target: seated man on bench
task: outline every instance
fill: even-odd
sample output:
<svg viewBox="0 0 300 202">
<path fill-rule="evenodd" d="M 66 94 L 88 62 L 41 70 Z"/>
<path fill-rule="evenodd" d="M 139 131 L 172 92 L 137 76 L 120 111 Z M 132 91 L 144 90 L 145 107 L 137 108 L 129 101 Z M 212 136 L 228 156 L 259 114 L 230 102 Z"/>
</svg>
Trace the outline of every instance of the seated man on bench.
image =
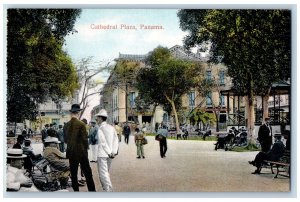
<svg viewBox="0 0 300 202">
<path fill-rule="evenodd" d="M 179 129 L 178 133 L 177 134 L 177 141 L 179 138 L 182 139 L 183 132 L 182 129 Z"/>
<path fill-rule="evenodd" d="M 33 165 L 34 163 L 39 161 L 43 159 L 42 155 L 40 154 L 35 154 L 35 153 L 31 145 L 31 140 L 29 139 L 25 139 L 24 143 L 24 147 L 22 149 L 24 154 L 28 156 L 24 159 L 24 168 L 31 174 L 33 170 Z"/>
<path fill-rule="evenodd" d="M 55 137 L 47 137 L 45 140 L 45 145 L 44 156 L 46 160 L 50 163 L 50 167 L 57 171 L 59 171 L 59 175 L 58 178 L 61 184 L 62 188 L 64 188 L 68 186 L 68 181 L 70 173 L 70 169 L 69 162 L 64 153 L 60 152 L 58 145 L 61 142 Z"/>
<path fill-rule="evenodd" d="M 256 156 L 254 160 L 255 161 L 249 161 L 249 164 L 256 166 L 256 170 L 251 174 L 260 174 L 261 169 L 262 165 L 265 160 L 272 161 L 277 161 L 283 156 L 285 149 L 285 147 L 282 141 L 281 140 L 281 135 L 277 135 L 279 136 L 275 136 L 275 142 L 269 152 L 259 152 Z"/>
<path fill-rule="evenodd" d="M 187 138 L 189 134 L 187 129 L 185 129 L 183 135 L 182 136 L 184 140 L 187 140 Z"/>
</svg>

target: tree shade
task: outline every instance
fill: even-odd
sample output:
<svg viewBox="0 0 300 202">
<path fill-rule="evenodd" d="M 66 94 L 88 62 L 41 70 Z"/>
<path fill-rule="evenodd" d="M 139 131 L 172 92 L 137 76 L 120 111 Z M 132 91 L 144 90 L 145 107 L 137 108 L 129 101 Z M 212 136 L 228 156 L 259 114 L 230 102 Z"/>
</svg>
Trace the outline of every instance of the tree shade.
<svg viewBox="0 0 300 202">
<path fill-rule="evenodd" d="M 67 34 L 76 32 L 73 28 L 76 19 L 82 11 L 78 9 L 8 9 L 7 14 L 7 121 L 12 122 L 21 122 L 27 119 L 35 119 L 37 111 L 38 104 L 42 103 L 50 99 L 56 102 L 66 97 L 71 97 L 74 91 L 78 87 L 76 70 L 69 56 L 63 51 L 62 46 L 64 42 L 64 38 Z"/>
</svg>

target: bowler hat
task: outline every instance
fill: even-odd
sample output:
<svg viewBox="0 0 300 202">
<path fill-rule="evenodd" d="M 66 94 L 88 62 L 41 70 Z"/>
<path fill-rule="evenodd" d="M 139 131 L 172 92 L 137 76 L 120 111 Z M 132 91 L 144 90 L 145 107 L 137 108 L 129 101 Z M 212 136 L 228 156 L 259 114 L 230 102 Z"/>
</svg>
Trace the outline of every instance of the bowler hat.
<svg viewBox="0 0 300 202">
<path fill-rule="evenodd" d="M 70 113 L 71 112 L 77 112 L 82 110 L 81 108 L 80 110 L 80 105 L 78 104 L 73 104 L 71 107 Z"/>
</svg>

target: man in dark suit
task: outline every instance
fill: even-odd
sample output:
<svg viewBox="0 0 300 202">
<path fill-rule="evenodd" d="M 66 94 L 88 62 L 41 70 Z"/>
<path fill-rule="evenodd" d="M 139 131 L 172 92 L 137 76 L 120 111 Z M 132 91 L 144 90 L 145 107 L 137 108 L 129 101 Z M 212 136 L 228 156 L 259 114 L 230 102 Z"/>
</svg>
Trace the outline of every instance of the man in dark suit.
<svg viewBox="0 0 300 202">
<path fill-rule="evenodd" d="M 267 152 L 271 149 L 272 141 L 272 130 L 270 125 L 269 124 L 269 118 L 267 117 L 265 118 L 265 122 L 264 124 L 260 126 L 258 134 L 258 140 L 261 146 L 261 151 L 263 152 Z"/>
<path fill-rule="evenodd" d="M 279 136 L 275 136 L 275 142 L 273 146 L 272 145 L 272 149 L 267 152 L 259 152 L 256 156 L 254 160 L 255 161 L 249 161 L 249 165 L 250 164 L 256 167 L 256 170 L 251 174 L 260 174 L 261 168 L 264 160 L 274 161 L 278 161 L 283 155 L 285 150 L 285 147 L 281 140 L 281 135 L 277 135 Z"/>
<path fill-rule="evenodd" d="M 49 128 L 49 124 L 46 124 L 44 129 L 41 131 L 42 136 L 42 140 L 43 144 L 45 140 L 48 136 L 48 133 L 47 132 Z"/>
<path fill-rule="evenodd" d="M 125 143 L 128 144 L 129 142 L 129 138 L 131 131 L 130 126 L 129 128 L 128 122 L 126 122 L 124 127 L 123 130 L 124 135 L 125 139 Z"/>
<path fill-rule="evenodd" d="M 78 119 L 79 113 L 82 109 L 80 109 L 80 105 L 76 104 L 73 104 L 70 111 L 71 113 L 71 120 L 65 125 L 66 137 L 65 141 L 67 144 L 66 156 L 69 160 L 71 176 L 72 183 L 72 187 L 74 191 L 79 191 L 79 187 L 77 175 L 78 171 L 78 167 L 80 163 L 80 165 L 85 177 L 86 177 L 87 187 L 89 191 L 95 191 L 95 185 L 93 180 L 92 171 L 89 163 L 88 154 L 88 136 L 86 128 L 84 123 Z"/>
</svg>

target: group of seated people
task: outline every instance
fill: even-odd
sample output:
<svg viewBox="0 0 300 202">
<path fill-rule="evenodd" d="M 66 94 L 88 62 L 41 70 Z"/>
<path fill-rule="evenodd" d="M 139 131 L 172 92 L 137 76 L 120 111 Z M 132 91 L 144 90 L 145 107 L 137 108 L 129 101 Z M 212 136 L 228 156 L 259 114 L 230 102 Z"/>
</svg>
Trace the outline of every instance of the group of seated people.
<svg viewBox="0 0 300 202">
<path fill-rule="evenodd" d="M 66 187 L 67 185 L 70 173 L 69 161 L 66 158 L 65 154 L 60 151 L 58 145 L 60 143 L 56 137 L 54 137 L 48 136 L 45 140 L 44 145 L 45 147 L 43 152 L 43 156 L 40 154 L 35 154 L 33 149 L 31 145 L 31 141 L 30 139 L 26 139 L 21 135 L 19 136 L 18 136 L 16 144 L 14 144 L 12 149 L 18 149 L 18 150 L 22 149 L 23 153 L 23 160 L 18 163 L 25 169 L 30 175 L 33 171 L 34 164 L 40 161 L 45 158 L 49 163 L 50 165 L 50 170 L 53 171 L 58 171 L 59 175 L 57 176 L 59 180 L 62 187 Z M 46 172 L 47 167 L 45 167 L 43 172 Z M 24 142 L 24 147 L 23 145 Z"/>
<path fill-rule="evenodd" d="M 272 161 L 277 161 L 283 156 L 285 151 L 290 151 L 290 131 L 286 130 L 283 133 L 283 135 L 286 140 L 286 146 L 282 141 L 282 135 L 276 135 L 275 137 L 275 141 L 271 149 L 267 152 L 262 152 L 262 151 L 258 153 L 253 161 L 249 161 L 249 165 L 250 164 L 256 167 L 256 170 L 251 174 L 260 174 L 260 172 L 265 160 Z"/>
</svg>

